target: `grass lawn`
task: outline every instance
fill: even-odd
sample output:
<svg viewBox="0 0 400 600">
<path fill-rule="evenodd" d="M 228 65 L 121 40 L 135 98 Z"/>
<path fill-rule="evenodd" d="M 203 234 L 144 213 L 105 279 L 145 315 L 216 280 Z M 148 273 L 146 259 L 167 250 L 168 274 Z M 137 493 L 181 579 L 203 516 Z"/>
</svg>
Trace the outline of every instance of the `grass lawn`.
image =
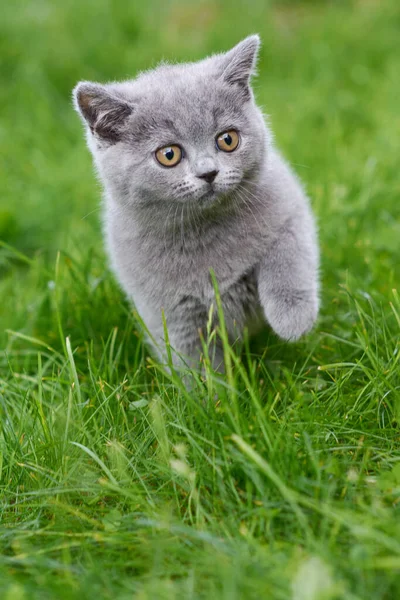
<svg viewBox="0 0 400 600">
<path fill-rule="evenodd" d="M 400 597 L 400 295 L 400 155 L 400 6 L 398 0 L 276 1 L 251 0 L 140 1 L 70 0 L 63 2 L 14 0 L 2 6 L 0 24 L 0 478 L 0 597 L 4 600 L 57 599 L 168 599 L 395 600 Z M 294 346 L 283 343 L 267 331 L 249 343 L 240 357 L 227 351 L 232 373 L 221 382 L 210 376 L 188 393 L 177 378 L 169 377 L 148 359 L 131 310 L 108 269 L 102 246 L 99 203 L 101 193 L 69 94 L 78 79 L 108 80 L 128 77 L 162 59 L 196 60 L 211 52 L 229 48 L 246 35 L 257 30 L 264 39 L 255 93 L 271 119 L 277 142 L 305 182 L 319 221 L 322 255 L 322 312 L 316 331 Z"/>
</svg>

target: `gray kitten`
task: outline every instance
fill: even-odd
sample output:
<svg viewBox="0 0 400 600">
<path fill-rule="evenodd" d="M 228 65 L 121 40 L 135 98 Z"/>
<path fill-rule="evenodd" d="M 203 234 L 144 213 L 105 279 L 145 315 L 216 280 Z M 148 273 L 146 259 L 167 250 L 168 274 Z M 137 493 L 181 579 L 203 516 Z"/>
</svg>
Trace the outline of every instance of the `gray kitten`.
<svg viewBox="0 0 400 600">
<path fill-rule="evenodd" d="M 245 326 L 261 325 L 264 318 L 281 338 L 294 341 L 312 328 L 318 313 L 318 251 L 316 229 L 308 200 L 298 180 L 273 145 L 272 136 L 255 101 L 250 85 L 260 41 L 257 35 L 247 38 L 225 54 L 215 55 L 196 63 L 160 66 L 129 81 L 104 85 L 81 81 L 74 90 L 75 105 L 86 126 L 88 143 L 105 190 L 105 230 L 108 249 L 117 277 L 148 328 L 159 356 L 165 357 L 163 310 L 177 365 L 182 357 L 191 365 L 197 365 L 201 352 L 200 329 L 204 332 L 215 294 L 210 274 L 212 268 L 217 280 L 228 333 L 233 340 L 241 335 Z M 218 343 L 214 355 L 214 367 L 219 368 L 224 360 Z"/>
</svg>

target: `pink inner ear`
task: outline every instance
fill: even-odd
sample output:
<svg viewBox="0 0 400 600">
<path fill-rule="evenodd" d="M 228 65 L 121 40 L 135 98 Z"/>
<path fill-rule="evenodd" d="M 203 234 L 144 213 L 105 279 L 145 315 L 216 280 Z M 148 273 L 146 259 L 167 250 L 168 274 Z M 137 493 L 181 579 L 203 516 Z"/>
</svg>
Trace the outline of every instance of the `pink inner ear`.
<svg viewBox="0 0 400 600">
<path fill-rule="evenodd" d="M 83 110 L 88 110 L 90 106 L 90 102 L 93 100 L 93 96 L 86 92 L 80 91 L 78 91 L 78 101 L 79 105 L 82 109 Z"/>
</svg>

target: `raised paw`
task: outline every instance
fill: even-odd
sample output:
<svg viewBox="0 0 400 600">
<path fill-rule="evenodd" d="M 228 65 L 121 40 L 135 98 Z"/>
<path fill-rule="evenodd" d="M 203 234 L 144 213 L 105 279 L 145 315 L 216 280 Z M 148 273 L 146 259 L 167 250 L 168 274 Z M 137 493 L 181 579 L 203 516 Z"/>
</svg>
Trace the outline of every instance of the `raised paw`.
<svg viewBox="0 0 400 600">
<path fill-rule="evenodd" d="M 295 341 L 311 330 L 317 319 L 319 306 L 318 296 L 315 290 L 297 290 L 285 289 L 277 291 L 269 296 L 264 305 L 264 311 L 267 320 L 276 334 L 283 339 L 289 341 Z"/>
</svg>

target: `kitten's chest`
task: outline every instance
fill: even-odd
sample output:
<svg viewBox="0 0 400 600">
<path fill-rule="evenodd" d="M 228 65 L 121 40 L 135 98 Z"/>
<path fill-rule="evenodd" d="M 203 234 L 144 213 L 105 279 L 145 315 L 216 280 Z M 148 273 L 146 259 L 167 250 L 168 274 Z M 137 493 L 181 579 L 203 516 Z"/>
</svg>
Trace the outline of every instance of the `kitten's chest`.
<svg viewBox="0 0 400 600">
<path fill-rule="evenodd" d="M 177 234 L 177 237 L 166 240 L 154 238 L 148 241 L 149 247 L 148 252 L 143 257 L 147 264 L 147 271 L 152 273 L 152 279 L 162 296 L 176 299 L 183 295 L 192 295 L 201 299 L 211 298 L 213 294 L 213 287 L 210 273 L 210 269 L 214 271 L 220 291 L 223 294 L 259 261 L 265 248 L 265 239 L 261 228 L 248 228 L 245 223 L 231 223 L 230 227 L 215 227 L 204 232 L 194 230 L 189 233 Z"/>
<path fill-rule="evenodd" d="M 228 222 L 200 229 L 192 228 L 190 231 L 183 229 L 167 236 L 163 231 L 159 236 L 149 232 L 137 232 L 134 222 L 119 215 L 110 214 L 106 230 L 108 247 L 114 269 L 124 289 L 142 311 L 163 307 L 166 309 L 179 303 L 183 296 L 193 296 L 206 301 L 213 297 L 213 287 L 210 275 L 210 269 L 214 271 L 222 295 L 258 263 L 265 252 L 267 237 L 265 224 L 261 220 L 232 219 Z"/>
</svg>

